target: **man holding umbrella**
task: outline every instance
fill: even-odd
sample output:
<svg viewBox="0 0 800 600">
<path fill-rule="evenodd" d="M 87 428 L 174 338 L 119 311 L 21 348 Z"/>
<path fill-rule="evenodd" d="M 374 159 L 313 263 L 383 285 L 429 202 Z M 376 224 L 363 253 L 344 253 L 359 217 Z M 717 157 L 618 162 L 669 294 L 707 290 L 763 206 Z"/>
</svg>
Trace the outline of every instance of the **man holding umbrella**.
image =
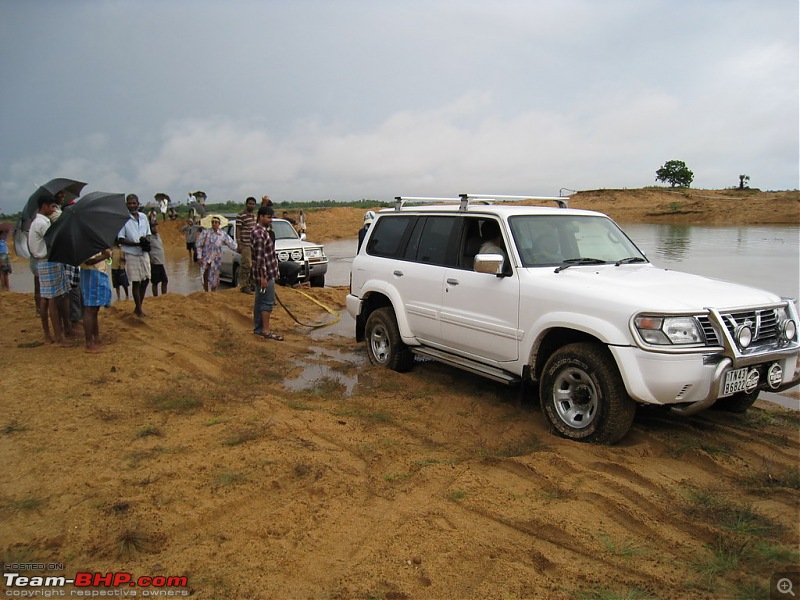
<svg viewBox="0 0 800 600">
<path fill-rule="evenodd" d="M 146 316 L 142 309 L 143 299 L 149 283 L 151 273 L 150 269 L 149 244 L 147 237 L 151 232 L 147 216 L 139 211 L 139 200 L 137 194 L 129 194 L 126 198 L 126 204 L 130 214 L 130 218 L 119 233 L 118 241 L 125 253 L 126 265 L 126 273 L 131 284 L 133 297 L 135 304 L 134 314 L 140 317 Z"/>
</svg>

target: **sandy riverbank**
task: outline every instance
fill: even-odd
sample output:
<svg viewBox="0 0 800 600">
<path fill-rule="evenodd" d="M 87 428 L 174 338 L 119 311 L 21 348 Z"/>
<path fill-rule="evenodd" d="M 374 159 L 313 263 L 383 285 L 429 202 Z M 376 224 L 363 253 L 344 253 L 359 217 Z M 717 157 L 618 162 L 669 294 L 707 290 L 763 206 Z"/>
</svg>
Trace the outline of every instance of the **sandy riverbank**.
<svg viewBox="0 0 800 600">
<path fill-rule="evenodd" d="M 131 316 L 132 303 L 121 302 L 100 313 L 106 352 L 87 356 L 78 340 L 70 349 L 43 345 L 30 294 L 0 293 L 0 358 L 2 362 L 0 436 L 0 545 L 6 562 L 66 563 L 63 573 L 125 571 L 138 576 L 187 576 L 189 589 L 197 598 L 484 599 L 613 597 L 674 598 L 767 597 L 771 573 L 798 562 L 800 494 L 798 414 L 761 401 L 744 416 L 714 411 L 683 419 L 657 410 L 640 410 L 630 435 L 614 448 L 572 443 L 550 435 L 537 405 L 521 399 L 516 391 L 433 363 L 421 363 L 405 375 L 369 367 L 363 347 L 346 337 L 297 325 L 282 309 L 275 310 L 275 329 L 287 336 L 284 343 L 266 343 L 249 334 L 252 297 L 232 291 L 147 298 L 145 321 Z M 798 223 L 798 193 L 748 200 L 735 211 L 723 209 L 743 200 L 719 199 L 722 209 L 696 197 L 674 207 L 666 196 L 650 197 L 645 189 L 637 210 L 612 191 L 577 194 L 572 206 L 604 210 L 620 221 L 691 218 L 692 222 L 715 223 L 720 214 L 743 223 Z M 323 323 L 344 307 L 345 287 L 281 291 L 279 296 L 300 322 Z M 309 213 L 309 238 L 322 241 L 353 236 L 364 211 L 338 208 Z M 177 222 L 161 230 L 172 252 L 182 251 Z"/>
</svg>

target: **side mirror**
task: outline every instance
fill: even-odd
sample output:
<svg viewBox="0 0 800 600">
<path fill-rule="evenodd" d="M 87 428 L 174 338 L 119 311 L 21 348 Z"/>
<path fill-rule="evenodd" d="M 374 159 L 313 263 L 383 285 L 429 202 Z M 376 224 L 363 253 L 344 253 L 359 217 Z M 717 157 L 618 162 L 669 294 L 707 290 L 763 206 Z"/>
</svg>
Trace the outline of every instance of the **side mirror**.
<svg viewBox="0 0 800 600">
<path fill-rule="evenodd" d="M 477 254 L 474 259 L 474 271 L 499 276 L 505 276 L 503 269 L 504 257 L 499 254 Z"/>
<path fill-rule="evenodd" d="M 300 239 L 301 241 L 305 241 L 307 236 L 306 237 L 306 233 L 302 232 L 304 233 L 300 233 Z"/>
</svg>

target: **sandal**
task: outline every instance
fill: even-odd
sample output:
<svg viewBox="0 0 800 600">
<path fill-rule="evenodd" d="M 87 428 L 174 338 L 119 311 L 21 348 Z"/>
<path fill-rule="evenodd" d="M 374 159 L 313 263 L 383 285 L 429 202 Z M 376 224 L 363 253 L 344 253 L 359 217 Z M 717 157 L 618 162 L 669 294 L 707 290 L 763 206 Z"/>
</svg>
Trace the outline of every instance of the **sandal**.
<svg viewBox="0 0 800 600">
<path fill-rule="evenodd" d="M 270 339 L 276 341 L 284 341 L 284 337 L 275 333 L 271 331 L 268 333 L 259 333 L 255 334 L 266 339 Z"/>
</svg>

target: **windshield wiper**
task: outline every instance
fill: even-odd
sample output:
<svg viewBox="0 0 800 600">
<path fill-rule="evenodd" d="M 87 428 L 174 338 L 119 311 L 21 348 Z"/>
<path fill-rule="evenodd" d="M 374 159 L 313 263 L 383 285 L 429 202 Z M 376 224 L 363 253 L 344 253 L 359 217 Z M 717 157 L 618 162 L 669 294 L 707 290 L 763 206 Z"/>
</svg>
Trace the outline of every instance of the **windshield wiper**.
<svg viewBox="0 0 800 600">
<path fill-rule="evenodd" d="M 616 261 L 615 266 L 619 266 L 623 264 L 640 263 L 648 261 L 644 258 L 640 257 L 628 257 L 623 259 Z"/>
<path fill-rule="evenodd" d="M 607 264 L 607 261 L 601 259 L 593 258 L 574 258 L 570 259 L 564 260 L 560 266 L 553 271 L 557 273 L 572 266 L 591 265 Z"/>
</svg>

